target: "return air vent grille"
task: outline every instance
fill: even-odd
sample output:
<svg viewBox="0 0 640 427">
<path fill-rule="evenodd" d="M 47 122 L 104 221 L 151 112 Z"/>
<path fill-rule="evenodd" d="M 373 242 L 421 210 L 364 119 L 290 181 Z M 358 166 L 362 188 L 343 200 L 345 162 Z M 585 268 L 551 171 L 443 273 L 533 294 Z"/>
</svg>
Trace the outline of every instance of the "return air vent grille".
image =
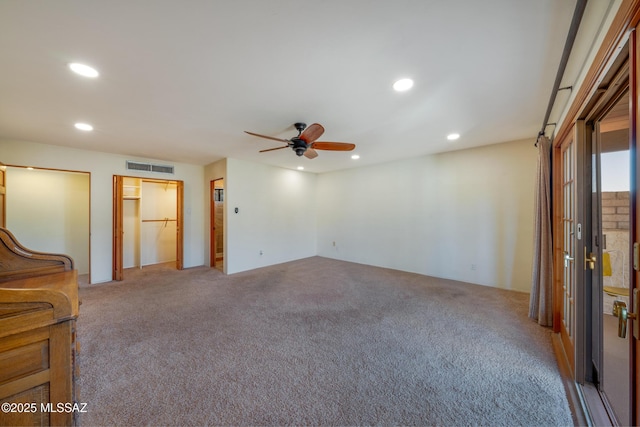
<svg viewBox="0 0 640 427">
<path fill-rule="evenodd" d="M 126 166 L 127 170 L 143 171 L 152 172 L 172 174 L 174 173 L 174 166 L 168 165 L 161 165 L 128 161 L 126 161 Z"/>
<path fill-rule="evenodd" d="M 126 163 L 127 167 L 128 170 L 145 171 L 151 171 L 151 164 L 140 163 L 136 162 L 127 161 Z"/>
<path fill-rule="evenodd" d="M 151 168 L 152 172 L 167 173 L 173 174 L 174 172 L 174 168 L 173 166 L 165 165 L 151 165 L 152 169 Z"/>
</svg>

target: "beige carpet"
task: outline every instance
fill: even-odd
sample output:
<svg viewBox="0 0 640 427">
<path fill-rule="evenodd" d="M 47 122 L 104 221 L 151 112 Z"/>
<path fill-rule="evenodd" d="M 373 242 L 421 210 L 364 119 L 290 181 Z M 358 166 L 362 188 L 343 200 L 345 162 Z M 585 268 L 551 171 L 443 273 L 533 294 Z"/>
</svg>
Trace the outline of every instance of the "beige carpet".
<svg viewBox="0 0 640 427">
<path fill-rule="evenodd" d="M 80 401 L 88 403 L 88 412 L 80 417 L 81 425 L 446 425 L 565 426 L 573 423 L 552 351 L 549 331 L 527 319 L 529 295 L 345 262 L 315 257 L 229 276 L 214 269 L 201 268 L 179 271 L 166 267 L 128 271 L 124 282 L 83 286 L 78 334 L 81 345 Z"/>
</svg>

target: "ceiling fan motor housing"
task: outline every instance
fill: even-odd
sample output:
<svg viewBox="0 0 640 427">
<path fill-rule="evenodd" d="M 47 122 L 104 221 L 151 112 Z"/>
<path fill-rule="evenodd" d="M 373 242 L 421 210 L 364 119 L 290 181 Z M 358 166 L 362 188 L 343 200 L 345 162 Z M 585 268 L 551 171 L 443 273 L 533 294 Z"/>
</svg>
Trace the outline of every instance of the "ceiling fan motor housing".
<svg viewBox="0 0 640 427">
<path fill-rule="evenodd" d="M 292 140 L 291 138 L 292 148 L 298 156 L 302 156 L 304 154 L 308 147 L 306 143 L 306 142 L 301 139 L 297 138 L 293 138 Z"/>
</svg>

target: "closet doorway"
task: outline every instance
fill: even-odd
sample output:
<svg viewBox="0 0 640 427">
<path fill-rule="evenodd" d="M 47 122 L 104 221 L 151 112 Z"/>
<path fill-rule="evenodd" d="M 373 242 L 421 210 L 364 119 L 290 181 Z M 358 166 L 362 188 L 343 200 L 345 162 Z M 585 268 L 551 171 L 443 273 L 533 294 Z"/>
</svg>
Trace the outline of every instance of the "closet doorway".
<svg viewBox="0 0 640 427">
<path fill-rule="evenodd" d="M 224 272 L 224 178 L 214 180 L 210 181 L 210 211 L 211 215 L 210 222 L 211 229 L 210 238 L 210 266 L 218 269 Z"/>
<path fill-rule="evenodd" d="M 183 266 L 183 181 L 153 179 L 115 175 L 113 179 L 113 280 L 122 280 L 126 268 L 137 268 L 164 263 L 175 263 L 176 269 L 182 270 Z"/>
<path fill-rule="evenodd" d="M 2 181 L 1 190 L 4 207 L 0 207 L 3 212 L 4 225 L 24 246 L 35 251 L 66 254 L 73 258 L 74 268 L 78 273 L 79 282 L 83 284 L 91 283 L 90 272 L 91 267 L 90 256 L 91 251 L 90 234 L 90 196 L 91 178 L 88 172 L 9 165 L 0 166 Z"/>
</svg>

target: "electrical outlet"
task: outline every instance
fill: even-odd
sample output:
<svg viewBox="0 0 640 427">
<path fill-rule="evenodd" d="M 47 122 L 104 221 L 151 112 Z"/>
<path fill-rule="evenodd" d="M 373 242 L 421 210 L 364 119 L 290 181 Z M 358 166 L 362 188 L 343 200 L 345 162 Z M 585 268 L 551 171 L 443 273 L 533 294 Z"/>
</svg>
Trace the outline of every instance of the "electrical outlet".
<svg viewBox="0 0 640 427">
<path fill-rule="evenodd" d="M 475 271 L 477 269 L 477 265 L 475 264 L 471 264 L 470 270 L 471 269 L 473 271 Z"/>
<path fill-rule="evenodd" d="M 336 246 L 336 242 L 334 240 L 333 242 L 333 246 L 335 247 Z"/>
</svg>

